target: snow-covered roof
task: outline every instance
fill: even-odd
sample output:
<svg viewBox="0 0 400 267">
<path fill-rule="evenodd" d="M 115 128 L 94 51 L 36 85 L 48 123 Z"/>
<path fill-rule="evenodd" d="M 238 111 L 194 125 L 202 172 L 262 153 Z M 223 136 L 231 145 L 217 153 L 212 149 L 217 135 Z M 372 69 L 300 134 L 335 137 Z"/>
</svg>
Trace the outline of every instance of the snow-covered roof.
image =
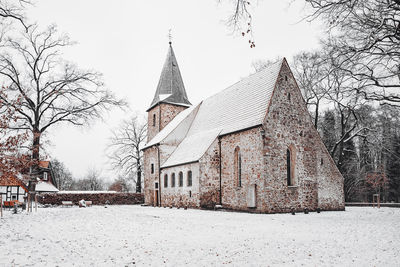
<svg viewBox="0 0 400 267">
<path fill-rule="evenodd" d="M 199 105 L 197 113 L 185 137 L 166 161 L 161 167 L 163 168 L 195 161 L 200 159 L 207 149 L 218 136 L 254 127 L 263 123 L 279 72 L 284 61 L 282 60 L 273 64 L 261 71 L 249 76 L 220 92 L 204 100 Z M 146 148 L 159 143 L 160 143 L 179 126 L 186 117 L 194 111 L 193 107 L 182 112 L 178 115 L 144 147 Z"/>
<path fill-rule="evenodd" d="M 193 162 L 199 160 L 203 154 L 204 154 L 215 139 L 216 139 L 220 132 L 219 130 L 212 130 L 210 131 L 203 132 L 196 134 L 194 134 L 185 138 L 178 146 L 172 154 L 161 167 L 163 168 L 178 165 L 184 163 Z"/>
<path fill-rule="evenodd" d="M 35 191 L 40 192 L 57 192 L 59 191 L 56 187 L 51 184 L 47 182 L 41 181 L 40 181 L 36 184 Z"/>
<path fill-rule="evenodd" d="M 152 139 L 145 145 L 143 149 L 153 146 L 159 143 L 163 140 L 185 119 L 194 111 L 195 111 L 200 104 L 198 104 L 186 109 L 181 112 L 169 123 Z"/>
<path fill-rule="evenodd" d="M 262 124 L 264 118 L 266 114 L 267 108 L 283 61 L 279 61 L 263 70 L 247 77 L 224 90 L 204 100 L 189 131 L 188 136 L 201 132 L 213 129 L 220 129 L 222 135 Z"/>
</svg>

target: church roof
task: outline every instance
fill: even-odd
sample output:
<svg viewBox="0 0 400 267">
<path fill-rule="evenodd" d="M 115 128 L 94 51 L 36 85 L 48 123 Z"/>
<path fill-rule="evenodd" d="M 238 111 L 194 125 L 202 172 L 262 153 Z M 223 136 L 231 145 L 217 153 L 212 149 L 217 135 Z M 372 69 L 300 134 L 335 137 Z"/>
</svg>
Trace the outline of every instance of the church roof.
<svg viewBox="0 0 400 267">
<path fill-rule="evenodd" d="M 155 106 L 160 103 L 167 103 L 185 106 L 190 106 L 191 104 L 188 99 L 186 92 L 181 74 L 179 68 L 171 43 L 170 44 L 167 57 L 163 67 L 157 88 L 155 95 L 151 104 L 147 111 Z"/>
<path fill-rule="evenodd" d="M 262 124 L 267 112 L 268 106 L 284 59 L 283 60 L 271 65 L 263 70 L 247 77 L 222 91 L 206 99 L 202 102 L 185 137 L 166 161 L 162 165 L 163 168 L 199 160 L 207 149 L 218 136 L 254 127 Z M 162 139 L 169 135 L 173 130 L 166 127 L 155 136 L 148 144 L 162 143 Z M 157 139 L 157 143 L 152 141 Z M 175 119 L 170 122 L 174 123 Z"/>
</svg>

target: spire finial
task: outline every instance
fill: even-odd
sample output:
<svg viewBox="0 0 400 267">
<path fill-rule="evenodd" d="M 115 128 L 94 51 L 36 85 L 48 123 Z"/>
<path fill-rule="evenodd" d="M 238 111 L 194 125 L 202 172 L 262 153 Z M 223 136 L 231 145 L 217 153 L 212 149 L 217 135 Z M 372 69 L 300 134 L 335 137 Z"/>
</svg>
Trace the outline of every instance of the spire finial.
<svg viewBox="0 0 400 267">
<path fill-rule="evenodd" d="M 172 32 L 171 34 L 172 29 L 169 29 L 168 37 L 169 39 L 169 43 L 171 46 L 172 42 Z"/>
</svg>

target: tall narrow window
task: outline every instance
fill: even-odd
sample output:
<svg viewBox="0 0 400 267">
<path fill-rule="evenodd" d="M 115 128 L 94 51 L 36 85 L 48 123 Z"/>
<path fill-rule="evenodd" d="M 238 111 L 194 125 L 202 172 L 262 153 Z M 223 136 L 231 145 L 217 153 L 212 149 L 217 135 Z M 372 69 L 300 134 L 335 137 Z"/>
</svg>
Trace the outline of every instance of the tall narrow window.
<svg viewBox="0 0 400 267">
<path fill-rule="evenodd" d="M 187 186 L 192 186 L 192 171 L 188 171 L 187 174 Z"/>
<path fill-rule="evenodd" d="M 175 173 L 172 173 L 171 178 L 171 187 L 175 187 Z"/>
<path fill-rule="evenodd" d="M 151 174 L 155 173 L 154 172 L 154 164 L 151 164 Z"/>
<path fill-rule="evenodd" d="M 156 126 L 156 116 L 157 115 L 153 114 L 153 126 Z"/>
<path fill-rule="evenodd" d="M 237 186 L 240 187 L 242 186 L 242 181 L 241 172 L 242 166 L 241 157 L 241 153 L 239 147 L 237 147 L 235 148 L 234 159 L 234 174 Z"/>
<path fill-rule="evenodd" d="M 164 187 L 167 188 L 168 186 L 168 174 L 165 174 L 164 179 Z"/>
<path fill-rule="evenodd" d="M 48 174 L 49 173 L 45 172 L 43 174 L 43 180 L 46 180 L 47 182 L 48 178 Z"/>
<path fill-rule="evenodd" d="M 288 148 L 286 152 L 287 156 L 287 185 L 290 186 L 294 186 L 294 167 L 295 169 L 294 162 L 294 157 L 292 149 Z"/>
<path fill-rule="evenodd" d="M 179 172 L 179 187 L 183 187 L 183 172 Z"/>
</svg>

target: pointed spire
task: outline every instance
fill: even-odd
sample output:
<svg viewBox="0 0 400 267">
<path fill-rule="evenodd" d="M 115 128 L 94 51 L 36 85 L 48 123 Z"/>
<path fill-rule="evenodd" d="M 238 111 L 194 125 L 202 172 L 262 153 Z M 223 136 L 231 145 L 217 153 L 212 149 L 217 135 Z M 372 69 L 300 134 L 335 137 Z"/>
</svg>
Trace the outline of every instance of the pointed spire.
<svg viewBox="0 0 400 267">
<path fill-rule="evenodd" d="M 188 99 L 183 82 L 177 61 L 172 47 L 172 43 L 170 38 L 169 44 L 169 48 L 167 57 L 162 70 L 160 78 L 154 98 L 148 110 L 160 103 L 168 103 L 185 106 L 190 106 L 191 104 Z"/>
</svg>

